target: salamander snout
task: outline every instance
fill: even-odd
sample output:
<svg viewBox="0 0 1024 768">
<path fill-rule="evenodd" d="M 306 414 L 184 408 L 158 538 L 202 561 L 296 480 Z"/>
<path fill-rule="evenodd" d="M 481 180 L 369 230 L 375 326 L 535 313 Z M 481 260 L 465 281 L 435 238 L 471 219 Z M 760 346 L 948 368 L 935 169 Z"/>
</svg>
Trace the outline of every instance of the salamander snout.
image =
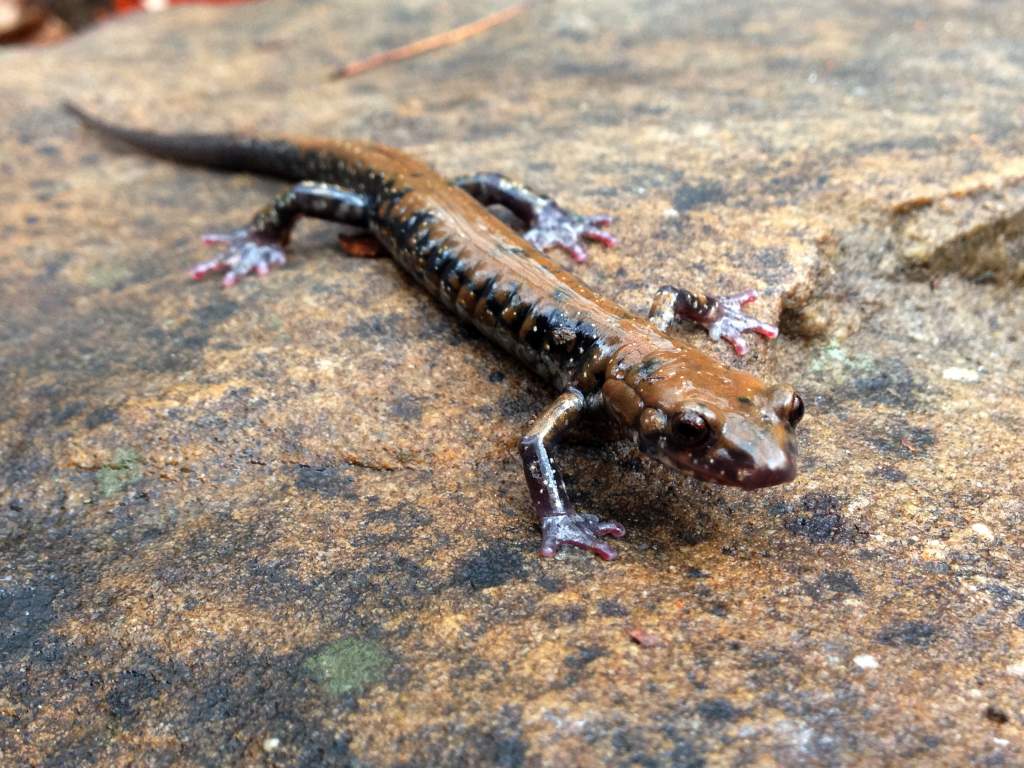
<svg viewBox="0 0 1024 768">
<path fill-rule="evenodd" d="M 724 408 L 718 403 L 689 402 L 669 413 L 657 408 L 644 408 L 639 418 L 638 443 L 643 450 L 670 466 L 709 481 L 752 489 L 789 482 L 795 478 L 797 454 L 794 427 L 802 415 L 803 403 L 799 395 L 789 389 L 777 388 L 754 398 L 746 397 L 733 408 Z"/>
<path fill-rule="evenodd" d="M 788 482 L 795 478 L 797 452 L 792 428 L 787 418 L 780 418 L 779 423 L 772 420 L 751 419 L 746 414 L 734 413 L 726 417 L 717 446 L 713 452 L 729 483 L 750 489 L 764 487 Z"/>
</svg>

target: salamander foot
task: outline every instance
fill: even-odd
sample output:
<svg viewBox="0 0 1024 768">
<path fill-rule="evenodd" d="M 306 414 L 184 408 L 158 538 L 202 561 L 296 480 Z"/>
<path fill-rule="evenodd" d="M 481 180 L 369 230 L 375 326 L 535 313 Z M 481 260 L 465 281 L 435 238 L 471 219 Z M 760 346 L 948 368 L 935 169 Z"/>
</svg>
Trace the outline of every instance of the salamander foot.
<svg viewBox="0 0 1024 768">
<path fill-rule="evenodd" d="M 776 338 L 779 332 L 777 326 L 760 321 L 744 312 L 742 308 L 758 298 L 757 291 L 751 290 L 724 297 L 694 293 L 671 286 L 663 286 L 658 292 L 650 309 L 649 318 L 656 327 L 665 332 L 674 319 L 685 319 L 705 328 L 713 342 L 723 338 L 730 343 L 737 355 L 744 356 L 750 347 L 740 334 L 753 331 L 768 339 Z"/>
<path fill-rule="evenodd" d="M 706 297 L 718 306 L 704 319 L 692 319 L 706 329 L 712 341 L 723 339 L 730 343 L 738 356 L 744 356 L 749 349 L 748 343 L 742 338 L 741 334 L 748 331 L 756 333 L 768 339 L 776 338 L 779 332 L 777 326 L 760 321 L 744 312 L 742 308 L 758 298 L 757 290 L 749 290 L 726 297 Z"/>
<path fill-rule="evenodd" d="M 615 521 L 603 521 L 594 514 L 573 514 L 553 515 L 542 518 L 542 527 L 543 537 L 541 551 L 542 557 L 552 557 L 564 546 L 574 546 L 591 552 L 607 561 L 617 558 L 617 552 L 599 537 L 609 536 L 615 538 L 622 538 L 625 533 L 624 527 Z"/>
<path fill-rule="evenodd" d="M 583 216 L 567 211 L 552 201 L 548 201 L 537 213 L 533 227 L 524 234 L 525 239 L 542 251 L 552 246 L 556 246 L 565 250 L 577 263 L 587 260 L 587 253 L 582 244 L 583 240 L 598 242 L 607 247 L 616 247 L 617 241 L 613 235 L 602 228 L 610 224 L 612 220 L 608 215 Z"/>
<path fill-rule="evenodd" d="M 199 280 L 211 273 L 225 273 L 222 283 L 224 287 L 230 287 L 237 283 L 239 279 L 253 273 L 260 277 L 268 274 L 271 268 L 284 265 L 286 261 L 285 251 L 279 239 L 256 233 L 248 228 L 241 228 L 228 233 L 211 233 L 203 236 L 203 242 L 210 245 L 220 245 L 225 247 L 214 259 L 199 264 L 192 268 L 190 273 L 193 279 Z"/>
</svg>

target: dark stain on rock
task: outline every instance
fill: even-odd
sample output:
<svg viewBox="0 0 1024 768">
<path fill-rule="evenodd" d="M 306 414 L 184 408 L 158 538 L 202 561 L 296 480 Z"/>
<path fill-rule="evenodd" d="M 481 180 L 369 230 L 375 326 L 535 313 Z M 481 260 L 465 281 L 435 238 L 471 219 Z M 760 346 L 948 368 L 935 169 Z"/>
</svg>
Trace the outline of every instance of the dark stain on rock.
<svg viewBox="0 0 1024 768">
<path fill-rule="evenodd" d="M 563 591 L 566 585 L 564 579 L 546 573 L 537 578 L 536 584 L 548 593 L 557 593 Z"/>
<path fill-rule="evenodd" d="M 1014 605 L 1019 599 L 1018 595 L 1013 591 L 1002 584 L 988 583 L 983 586 L 983 589 L 991 595 L 998 606 L 1003 609 L 1007 609 Z"/>
<path fill-rule="evenodd" d="M 389 409 L 391 415 L 404 421 L 418 421 L 422 418 L 423 407 L 420 401 L 417 397 L 410 395 L 404 395 L 394 400 Z"/>
<path fill-rule="evenodd" d="M 834 394 L 842 399 L 847 398 L 856 399 L 863 403 L 871 405 L 885 405 L 907 411 L 912 411 L 919 406 L 919 398 L 924 388 L 911 372 L 905 362 L 896 358 L 888 357 L 876 360 L 872 370 L 857 375 L 837 387 Z"/>
<path fill-rule="evenodd" d="M 205 327 L 215 326 L 230 318 L 241 306 L 233 300 L 223 299 L 197 308 L 193 315 L 194 319 L 200 324 Z"/>
<path fill-rule="evenodd" d="M 859 584 L 851 573 L 847 571 L 824 571 L 816 581 L 805 585 L 805 591 L 816 601 L 829 598 L 834 599 L 847 595 L 861 595 L 861 590 Z"/>
<path fill-rule="evenodd" d="M 904 459 L 921 459 L 928 455 L 928 449 L 936 442 L 933 430 L 927 427 L 910 426 L 904 418 L 896 413 L 879 422 L 880 432 L 868 435 L 867 439 L 869 443 L 885 453 Z"/>
<path fill-rule="evenodd" d="M 295 488 L 304 491 L 312 491 L 326 498 L 335 498 L 339 497 L 352 498 L 357 498 L 357 494 L 352 490 L 353 478 L 334 467 L 316 467 L 305 465 L 298 465 L 295 470 Z"/>
<path fill-rule="evenodd" d="M 52 418 L 54 425 L 63 425 L 80 413 L 85 408 L 85 404 L 80 402 L 73 402 L 58 408 L 53 413 Z"/>
<path fill-rule="evenodd" d="M 101 425 L 113 422 L 117 420 L 118 412 L 117 408 L 113 406 L 101 406 L 88 414 L 85 419 L 84 424 L 87 429 L 92 429 Z"/>
<path fill-rule="evenodd" d="M 936 634 L 935 626 L 927 622 L 916 620 L 893 622 L 881 630 L 876 636 L 877 641 L 886 645 L 899 646 L 928 647 Z"/>
<path fill-rule="evenodd" d="M 586 615 L 586 610 L 583 606 L 574 604 L 549 608 L 543 611 L 540 618 L 547 624 L 552 627 L 570 624 L 575 624 L 582 620 Z"/>
<path fill-rule="evenodd" d="M 697 707 L 697 711 L 701 718 L 708 722 L 731 722 L 735 720 L 740 716 L 740 712 L 732 705 L 730 701 L 724 698 L 713 698 L 704 700 L 698 703 Z"/>
<path fill-rule="evenodd" d="M 518 422 L 527 420 L 523 417 L 531 416 L 538 411 L 539 405 L 536 399 L 524 394 L 511 394 L 499 398 L 498 405 L 500 414 L 507 420 Z"/>
<path fill-rule="evenodd" d="M 466 559 L 457 567 L 454 579 L 456 583 L 466 584 L 475 590 L 481 590 L 501 585 L 509 581 L 521 578 L 525 575 L 524 561 L 520 551 L 503 542 L 494 542 Z"/>
<path fill-rule="evenodd" d="M 607 649 L 599 645 L 587 645 L 579 647 L 576 651 L 566 656 L 563 663 L 572 670 L 579 670 L 584 668 L 597 659 L 607 655 Z"/>
<path fill-rule="evenodd" d="M 394 763 L 396 768 L 413 768 L 417 766 L 487 766 L 497 768 L 520 768 L 526 764 L 527 745 L 523 737 L 521 721 L 522 715 L 520 706 L 504 705 L 496 712 L 492 713 L 486 726 L 470 725 L 446 720 L 425 725 L 413 732 L 410 742 L 415 747 L 412 759 L 406 762 Z"/>
<path fill-rule="evenodd" d="M 685 183 L 678 187 L 673 197 L 673 206 L 676 211 L 682 213 L 708 205 L 723 202 L 728 198 L 721 183 L 713 180 L 702 180 L 694 184 Z"/>
<path fill-rule="evenodd" d="M 364 339 L 375 339 L 382 340 L 396 338 L 396 330 L 402 319 L 402 314 L 395 312 L 389 314 L 361 319 L 346 326 L 341 333 L 345 336 L 353 336 Z"/>
<path fill-rule="evenodd" d="M 824 492 L 813 492 L 803 495 L 797 504 L 784 501 L 772 505 L 769 510 L 772 514 L 785 514 L 788 518 L 784 525 L 789 532 L 803 536 L 815 543 L 822 543 L 848 539 L 840 511 L 843 502 L 835 496 Z"/>
<path fill-rule="evenodd" d="M 907 474 L 903 471 L 897 468 L 888 466 L 874 468 L 869 474 L 869 476 L 877 477 L 892 482 L 905 482 L 907 479 Z"/>
<path fill-rule="evenodd" d="M 6 662 L 16 654 L 28 649 L 36 639 L 46 632 L 55 617 L 53 602 L 58 592 L 58 587 L 48 585 L 27 585 L 23 586 L 11 585 L 0 587 L 0 662 Z"/>
<path fill-rule="evenodd" d="M 625 617 L 629 615 L 629 611 L 622 604 L 615 600 L 611 599 L 603 599 L 598 602 L 598 610 L 601 615 L 607 617 Z"/>
<path fill-rule="evenodd" d="M 848 571 L 825 571 L 818 580 L 818 584 L 822 587 L 836 593 L 845 594 L 858 595 L 862 594 L 861 589 L 853 574 Z"/>
<path fill-rule="evenodd" d="M 179 682 L 187 675 L 187 670 L 179 663 L 167 663 L 159 660 L 148 651 L 141 651 L 135 655 L 129 666 L 118 673 L 112 688 L 105 697 L 105 703 L 111 715 L 121 721 L 133 721 L 145 707 L 148 702 L 156 698 L 174 683 Z"/>
</svg>

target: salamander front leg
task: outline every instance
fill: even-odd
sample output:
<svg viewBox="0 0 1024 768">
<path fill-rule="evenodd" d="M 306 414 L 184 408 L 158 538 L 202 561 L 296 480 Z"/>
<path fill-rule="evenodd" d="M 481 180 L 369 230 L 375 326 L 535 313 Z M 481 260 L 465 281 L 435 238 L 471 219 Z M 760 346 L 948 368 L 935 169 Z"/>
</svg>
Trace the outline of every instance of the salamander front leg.
<svg viewBox="0 0 1024 768">
<path fill-rule="evenodd" d="M 560 475 L 552 464 L 548 451 L 564 432 L 584 413 L 585 399 L 579 391 L 571 389 L 562 394 L 540 415 L 520 442 L 520 451 L 533 506 L 540 519 L 543 536 L 541 554 L 545 557 L 553 557 L 562 546 L 568 545 L 588 550 L 606 560 L 613 560 L 617 555 L 614 549 L 600 538 L 606 536 L 621 538 L 626 530 L 617 522 L 600 520 L 596 515 L 575 513 Z"/>
<path fill-rule="evenodd" d="M 453 183 L 485 205 L 502 204 L 527 224 L 528 229 L 524 234 L 525 239 L 542 251 L 555 245 L 569 253 L 575 261 L 582 262 L 588 257 L 582 244 L 583 240 L 597 241 L 608 247 L 614 247 L 617 243 L 615 237 L 602 228 L 611 223 L 611 217 L 606 215 L 582 216 L 563 209 L 556 202 L 496 173 L 482 173 L 455 179 Z"/>
<path fill-rule="evenodd" d="M 227 233 L 204 235 L 204 242 L 224 247 L 222 251 L 215 259 L 196 265 L 191 272 L 192 277 L 198 280 L 213 272 L 225 272 L 223 283 L 225 287 L 233 285 L 241 278 L 249 274 L 266 275 L 272 267 L 283 265 L 286 260 L 284 247 L 299 216 L 306 216 L 365 227 L 368 220 L 368 207 L 363 197 L 354 192 L 335 185 L 309 181 L 304 181 L 278 196 L 269 206 L 257 213 L 248 225 Z"/>
<path fill-rule="evenodd" d="M 730 343 L 738 356 L 744 356 L 750 347 L 740 334 L 753 331 L 768 339 L 778 337 L 778 327 L 762 322 L 745 313 L 741 308 L 757 299 L 757 291 L 751 290 L 725 297 L 695 294 L 672 286 L 664 286 L 658 291 L 650 309 L 649 318 L 660 330 L 666 331 L 674 319 L 689 320 L 705 328 L 713 342 L 723 338 Z"/>
</svg>

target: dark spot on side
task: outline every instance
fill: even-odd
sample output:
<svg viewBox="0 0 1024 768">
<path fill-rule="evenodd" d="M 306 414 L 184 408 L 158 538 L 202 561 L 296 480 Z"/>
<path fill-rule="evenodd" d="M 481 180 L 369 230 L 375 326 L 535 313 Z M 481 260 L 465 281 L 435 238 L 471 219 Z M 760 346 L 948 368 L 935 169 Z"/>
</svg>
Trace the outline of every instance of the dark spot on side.
<svg viewBox="0 0 1024 768">
<path fill-rule="evenodd" d="M 86 428 L 92 429 L 106 423 L 110 423 L 116 420 L 118 416 L 117 408 L 110 406 L 102 406 L 89 413 L 84 422 Z"/>
<path fill-rule="evenodd" d="M 545 341 L 548 337 L 548 333 L 550 326 L 550 319 L 546 313 L 538 312 L 532 315 L 532 323 L 525 336 L 525 341 L 528 346 L 536 351 L 540 351 Z"/>
<path fill-rule="evenodd" d="M 356 495 L 351 488 L 353 478 L 342 473 L 335 467 L 315 467 L 304 465 L 299 465 L 296 471 L 295 487 L 300 490 L 315 492 L 327 498 L 335 498 L 342 496 L 355 499 Z"/>
<path fill-rule="evenodd" d="M 904 646 L 925 647 L 931 644 L 936 632 L 935 628 L 931 623 L 915 620 L 895 622 L 882 629 L 876 636 L 876 640 L 881 643 L 892 646 Z"/>
<path fill-rule="evenodd" d="M 714 722 L 729 722 L 734 721 L 738 717 L 740 713 L 727 699 L 722 698 L 706 699 L 697 704 L 697 709 L 698 713 L 705 721 Z"/>
<path fill-rule="evenodd" d="M 473 590 L 480 590 L 498 586 L 514 579 L 521 578 L 525 572 L 522 555 L 519 551 L 502 542 L 496 542 L 466 559 L 457 567 L 454 579 L 457 583 L 468 584 Z"/>
<path fill-rule="evenodd" d="M 725 189 L 718 181 L 703 180 L 695 184 L 684 184 L 678 188 L 673 198 L 673 207 L 681 213 L 711 204 L 722 202 L 726 199 Z"/>
<path fill-rule="evenodd" d="M 488 380 L 492 383 L 499 383 L 505 381 L 506 375 L 502 371 L 498 370 L 493 370 L 488 376 Z"/>
<path fill-rule="evenodd" d="M 750 405 L 754 402 L 748 397 L 744 396 L 739 396 L 737 399 L 741 404 Z"/>
<path fill-rule="evenodd" d="M 640 365 L 637 370 L 639 376 L 646 378 L 650 377 L 664 362 L 660 359 L 656 357 L 643 361 Z"/>
</svg>

